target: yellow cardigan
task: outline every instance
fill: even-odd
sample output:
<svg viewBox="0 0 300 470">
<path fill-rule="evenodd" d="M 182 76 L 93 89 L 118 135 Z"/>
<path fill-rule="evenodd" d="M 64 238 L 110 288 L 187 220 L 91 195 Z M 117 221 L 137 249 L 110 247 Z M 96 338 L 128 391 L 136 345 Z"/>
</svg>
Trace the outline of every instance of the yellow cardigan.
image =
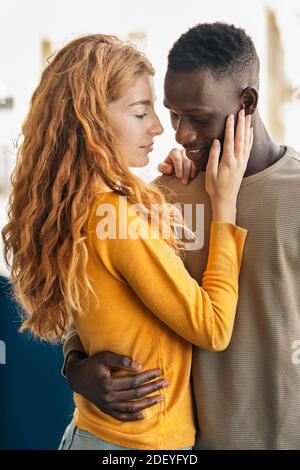
<svg viewBox="0 0 300 470">
<path fill-rule="evenodd" d="M 143 236 L 149 228 L 147 220 L 139 214 L 124 218 L 124 202 L 120 213 L 120 196 L 114 192 L 99 193 L 91 210 L 88 226 L 88 243 L 89 257 L 87 270 L 99 302 L 90 295 L 90 306 L 84 317 L 75 319 L 76 327 L 87 354 L 92 355 L 99 351 L 108 350 L 128 356 L 142 364 L 142 370 L 160 368 L 170 385 L 159 392 L 165 397 L 162 402 L 144 411 L 145 419 L 134 422 L 120 422 L 104 413 L 81 396 L 75 393 L 75 419 L 76 425 L 115 445 L 139 449 L 178 449 L 190 446 L 194 443 L 195 433 L 192 394 L 190 379 L 192 352 L 192 344 L 211 350 L 219 351 L 227 347 L 231 337 L 238 296 L 238 278 L 247 231 L 229 223 L 213 222 L 211 226 L 210 248 L 207 267 L 202 279 L 202 287 L 188 274 L 182 261 L 163 240 Z M 124 230 L 135 222 L 140 228 L 140 236 L 124 238 Z M 123 219 L 122 238 L 113 228 L 114 222 L 120 223 Z M 104 229 L 111 230 L 110 237 L 103 239 Z M 126 201 L 126 210 L 133 206 Z M 126 375 L 121 371 L 117 375 Z"/>
</svg>

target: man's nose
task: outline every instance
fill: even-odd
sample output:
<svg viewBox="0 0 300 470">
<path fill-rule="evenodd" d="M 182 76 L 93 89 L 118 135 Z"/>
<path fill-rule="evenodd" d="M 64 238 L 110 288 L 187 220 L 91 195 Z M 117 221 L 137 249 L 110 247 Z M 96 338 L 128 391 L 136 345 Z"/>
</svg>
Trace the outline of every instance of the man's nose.
<svg viewBox="0 0 300 470">
<path fill-rule="evenodd" d="M 181 120 L 178 122 L 178 126 L 176 130 L 175 137 L 175 138 L 178 143 L 182 145 L 187 145 L 192 143 L 196 141 L 198 136 L 198 135 L 197 131 L 193 128 L 193 126 L 186 121 Z"/>
</svg>

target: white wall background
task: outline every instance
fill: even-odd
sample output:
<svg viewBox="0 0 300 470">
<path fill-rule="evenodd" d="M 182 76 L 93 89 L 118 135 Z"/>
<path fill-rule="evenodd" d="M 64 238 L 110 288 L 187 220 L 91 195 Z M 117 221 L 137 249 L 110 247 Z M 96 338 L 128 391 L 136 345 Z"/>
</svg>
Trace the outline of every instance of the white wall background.
<svg viewBox="0 0 300 470">
<path fill-rule="evenodd" d="M 68 41 L 78 35 L 93 32 L 112 33 L 124 38 L 132 31 L 144 31 L 148 37 L 146 52 L 157 72 L 155 79 L 157 98 L 157 109 L 165 128 L 165 134 L 157 140 L 156 150 L 152 153 L 152 161 L 147 171 L 148 177 L 153 175 L 158 162 L 164 157 L 169 148 L 174 145 L 173 134 L 170 128 L 168 116 L 162 105 L 162 87 L 168 51 L 180 34 L 198 22 L 221 20 L 243 26 L 254 39 L 259 53 L 263 59 L 265 54 L 264 7 L 262 0 L 251 0 L 251 16 L 243 1 L 231 0 L 213 0 L 209 2 L 201 0 L 154 0 L 150 2 L 143 0 L 84 0 L 54 0 L 50 1 L 42 0 L 10 0 L 2 1 L 0 8 L 0 79 L 6 84 L 7 94 L 13 96 L 15 101 L 14 110 L 0 111 L 0 143 L 6 143 L 16 139 L 20 131 L 21 123 L 26 113 L 30 97 L 39 79 L 41 68 L 41 59 L 40 42 L 45 38 L 50 40 L 55 48 L 60 48 Z"/>
<path fill-rule="evenodd" d="M 10 110 L 0 110 L 0 145 L 9 145 L 18 138 L 31 95 L 38 82 L 41 70 L 41 40 L 48 39 L 55 48 L 60 48 L 68 41 L 81 34 L 98 32 L 115 34 L 126 40 L 128 33 L 140 31 L 147 34 L 147 45 L 144 51 L 152 62 L 157 72 L 155 79 L 157 98 L 157 110 L 166 132 L 158 138 L 149 166 L 140 173 L 149 182 L 156 174 L 157 165 L 175 144 L 167 113 L 162 106 L 163 94 L 162 84 L 166 66 L 167 52 L 177 38 L 190 27 L 199 22 L 225 21 L 243 27 L 252 36 L 261 60 L 261 85 L 260 108 L 262 116 L 266 118 L 267 101 L 266 64 L 266 24 L 265 7 L 270 4 L 275 8 L 288 11 L 287 4 L 293 5 L 293 12 L 300 8 L 299 1 L 254 0 L 250 1 L 225 0 L 166 0 L 149 2 L 144 0 L 50 0 L 1 0 L 0 7 L 0 89 L 5 85 L 7 95 L 14 97 L 14 108 Z M 4 200 L 0 206 L 1 213 L 0 228 L 5 222 Z M 290 136 L 294 144 L 299 138 L 298 131 L 296 138 L 293 130 Z M 4 170 L 3 156 L 0 165 L 0 175 Z M 289 20 L 288 16 L 283 23 L 283 29 Z M 9 159 L 13 162 L 13 156 Z"/>
</svg>

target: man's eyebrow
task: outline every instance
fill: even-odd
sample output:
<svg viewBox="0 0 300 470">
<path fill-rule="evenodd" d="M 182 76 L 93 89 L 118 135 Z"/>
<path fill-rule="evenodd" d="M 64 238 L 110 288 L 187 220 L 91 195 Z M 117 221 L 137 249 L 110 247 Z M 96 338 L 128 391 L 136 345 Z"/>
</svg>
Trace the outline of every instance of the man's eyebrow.
<svg viewBox="0 0 300 470">
<path fill-rule="evenodd" d="M 206 107 L 193 107 L 195 108 L 182 109 L 181 111 L 185 112 L 186 113 L 206 112 L 207 112 L 210 110 Z M 165 100 L 163 103 L 166 108 L 168 109 L 172 109 L 166 102 Z"/>
<path fill-rule="evenodd" d="M 142 100 L 132 103 L 129 105 L 130 107 L 138 105 L 142 105 L 151 106 L 153 104 L 151 100 Z"/>
</svg>

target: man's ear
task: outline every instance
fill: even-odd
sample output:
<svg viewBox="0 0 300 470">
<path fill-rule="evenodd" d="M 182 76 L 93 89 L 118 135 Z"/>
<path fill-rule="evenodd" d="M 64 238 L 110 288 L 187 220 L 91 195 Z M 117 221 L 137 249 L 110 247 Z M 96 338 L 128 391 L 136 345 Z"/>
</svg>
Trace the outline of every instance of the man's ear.
<svg viewBox="0 0 300 470">
<path fill-rule="evenodd" d="M 245 113 L 246 115 L 250 114 L 250 115 L 255 113 L 257 107 L 258 101 L 258 93 L 256 89 L 251 87 L 248 87 L 243 90 L 240 98 L 241 102 L 241 107 L 245 109 Z"/>
</svg>

